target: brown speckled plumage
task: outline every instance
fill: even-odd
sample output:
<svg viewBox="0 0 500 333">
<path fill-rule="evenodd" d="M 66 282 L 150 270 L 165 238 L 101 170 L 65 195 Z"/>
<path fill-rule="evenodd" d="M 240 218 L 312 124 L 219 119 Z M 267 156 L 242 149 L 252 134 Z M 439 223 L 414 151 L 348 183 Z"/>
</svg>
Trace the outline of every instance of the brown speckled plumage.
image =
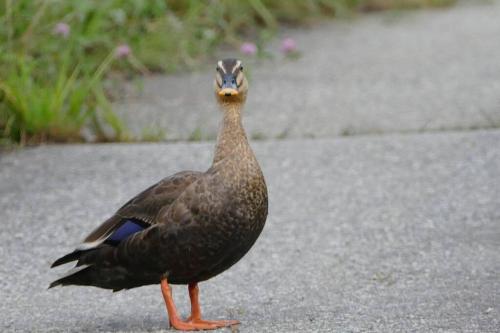
<svg viewBox="0 0 500 333">
<path fill-rule="evenodd" d="M 149 284 L 157 284 L 164 275 L 170 283 L 179 284 L 195 283 L 206 280 L 224 271 L 238 261 L 252 246 L 263 229 L 268 210 L 267 191 L 263 175 L 245 134 L 241 121 L 241 110 L 246 98 L 247 83 L 235 60 L 225 60 L 223 69 L 219 68 L 215 84 L 216 96 L 223 112 L 223 119 L 217 142 L 212 166 L 205 172 L 184 171 L 164 179 L 133 198 L 86 238 L 80 248 L 56 261 L 53 267 L 77 259 L 77 267 L 67 275 L 52 283 L 51 286 L 73 284 L 94 286 L 116 290 L 127 289 Z M 115 244 L 105 240 L 129 218 L 144 224 L 144 229 Z M 234 68 L 235 84 L 239 92 L 236 96 L 218 95 L 222 88 L 223 71 Z"/>
</svg>

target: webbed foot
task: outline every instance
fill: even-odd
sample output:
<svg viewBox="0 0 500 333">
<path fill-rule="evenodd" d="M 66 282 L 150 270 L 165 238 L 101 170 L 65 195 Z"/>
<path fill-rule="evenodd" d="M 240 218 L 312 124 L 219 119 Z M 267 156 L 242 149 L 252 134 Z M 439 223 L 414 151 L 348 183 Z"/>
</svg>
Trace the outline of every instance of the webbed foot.
<svg viewBox="0 0 500 333">
<path fill-rule="evenodd" d="M 167 309 L 170 324 L 174 329 L 186 331 L 201 330 L 210 330 L 239 324 L 239 321 L 235 320 L 218 320 L 210 321 L 201 319 L 201 312 L 198 300 L 199 289 L 196 283 L 190 284 L 189 287 L 189 291 L 191 302 L 191 306 L 192 312 L 190 317 L 185 321 L 181 320 L 177 313 L 177 311 L 173 299 L 170 287 L 166 278 L 161 279 L 161 288 Z"/>
<path fill-rule="evenodd" d="M 178 330 L 183 330 L 187 331 L 196 330 L 211 330 L 230 326 L 239 324 L 239 322 L 235 320 L 212 320 L 214 321 L 209 320 L 195 319 L 188 318 L 186 321 L 178 320 L 171 320 L 170 323 L 172 327 Z"/>
</svg>

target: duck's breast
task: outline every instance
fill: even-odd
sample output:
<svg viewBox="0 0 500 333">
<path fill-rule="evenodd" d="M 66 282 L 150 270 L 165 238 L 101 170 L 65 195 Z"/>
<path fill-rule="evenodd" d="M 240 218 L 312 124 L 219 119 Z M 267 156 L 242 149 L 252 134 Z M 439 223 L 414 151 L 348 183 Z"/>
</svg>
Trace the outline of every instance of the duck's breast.
<svg viewBox="0 0 500 333">
<path fill-rule="evenodd" d="M 179 256 L 177 261 L 170 266 L 170 280 L 174 283 L 186 283 L 206 280 L 222 272 L 230 267 L 245 255 L 255 242 L 263 229 L 267 215 L 267 189 L 260 169 L 255 170 L 239 170 L 239 175 L 233 176 L 231 171 L 215 170 L 203 184 L 194 185 L 192 197 L 185 203 L 185 214 L 190 217 L 185 228 L 180 228 L 165 242 L 165 246 L 175 244 L 175 251 Z"/>
</svg>

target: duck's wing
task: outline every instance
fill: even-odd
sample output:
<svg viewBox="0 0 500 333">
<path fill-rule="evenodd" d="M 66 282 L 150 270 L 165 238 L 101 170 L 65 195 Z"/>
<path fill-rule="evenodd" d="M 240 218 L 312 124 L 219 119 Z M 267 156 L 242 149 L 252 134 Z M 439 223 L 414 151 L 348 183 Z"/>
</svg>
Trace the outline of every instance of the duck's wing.
<svg viewBox="0 0 500 333">
<path fill-rule="evenodd" d="M 137 220 L 148 225 L 152 225 L 156 223 L 155 219 L 159 211 L 172 204 L 183 191 L 192 183 L 201 177 L 203 173 L 192 171 L 183 171 L 166 178 L 142 192 L 130 200 L 119 209 L 113 216 L 92 232 L 85 238 L 84 243 L 89 243 L 97 241 L 109 235 L 112 231 L 116 229 L 116 225 L 125 220 Z"/>
<path fill-rule="evenodd" d="M 222 257 L 231 255 L 232 249 L 226 246 L 230 243 L 240 245 L 246 241 L 242 239 L 235 239 L 230 231 L 236 227 L 238 222 L 242 217 L 240 211 L 236 210 L 230 214 L 225 212 L 228 206 L 236 204 L 226 184 L 207 172 L 204 176 L 193 183 L 167 208 L 159 212 L 157 224 L 133 235 L 122 242 L 112 254 L 101 253 L 102 257 L 107 256 L 107 261 L 111 261 L 116 257 L 118 261 L 125 262 L 128 272 L 134 272 L 134 276 L 164 271 L 165 267 L 178 272 L 180 277 L 189 277 L 193 273 L 183 265 L 187 262 L 191 262 L 190 268 L 196 269 L 204 264 L 208 257 Z M 90 256 L 88 261 L 83 259 L 82 264 L 90 264 L 96 260 Z"/>
<path fill-rule="evenodd" d="M 72 252 L 56 260 L 51 266 L 54 267 L 72 261 L 79 259 L 82 253 L 100 246 L 105 242 L 109 244 L 116 244 L 134 233 L 148 228 L 157 223 L 156 218 L 159 212 L 173 203 L 186 188 L 201 177 L 204 173 L 192 171 L 183 171 L 166 178 L 157 183 L 140 193 L 125 204 L 112 216 L 89 234 L 79 246 Z"/>
</svg>

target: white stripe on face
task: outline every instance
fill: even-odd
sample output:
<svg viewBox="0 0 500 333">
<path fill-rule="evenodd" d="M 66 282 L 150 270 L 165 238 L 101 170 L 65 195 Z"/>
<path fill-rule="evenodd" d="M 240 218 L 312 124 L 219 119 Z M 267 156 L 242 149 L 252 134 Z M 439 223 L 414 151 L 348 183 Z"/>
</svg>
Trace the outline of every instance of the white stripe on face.
<svg viewBox="0 0 500 333">
<path fill-rule="evenodd" d="M 242 61 L 238 60 L 237 61 L 231 72 L 232 73 L 234 74 L 235 70 L 241 66 L 241 62 Z"/>
<path fill-rule="evenodd" d="M 223 64 L 222 61 L 218 61 L 218 66 L 224 73 L 225 75 L 226 73 L 226 71 L 224 67 L 223 68 Z"/>
</svg>

